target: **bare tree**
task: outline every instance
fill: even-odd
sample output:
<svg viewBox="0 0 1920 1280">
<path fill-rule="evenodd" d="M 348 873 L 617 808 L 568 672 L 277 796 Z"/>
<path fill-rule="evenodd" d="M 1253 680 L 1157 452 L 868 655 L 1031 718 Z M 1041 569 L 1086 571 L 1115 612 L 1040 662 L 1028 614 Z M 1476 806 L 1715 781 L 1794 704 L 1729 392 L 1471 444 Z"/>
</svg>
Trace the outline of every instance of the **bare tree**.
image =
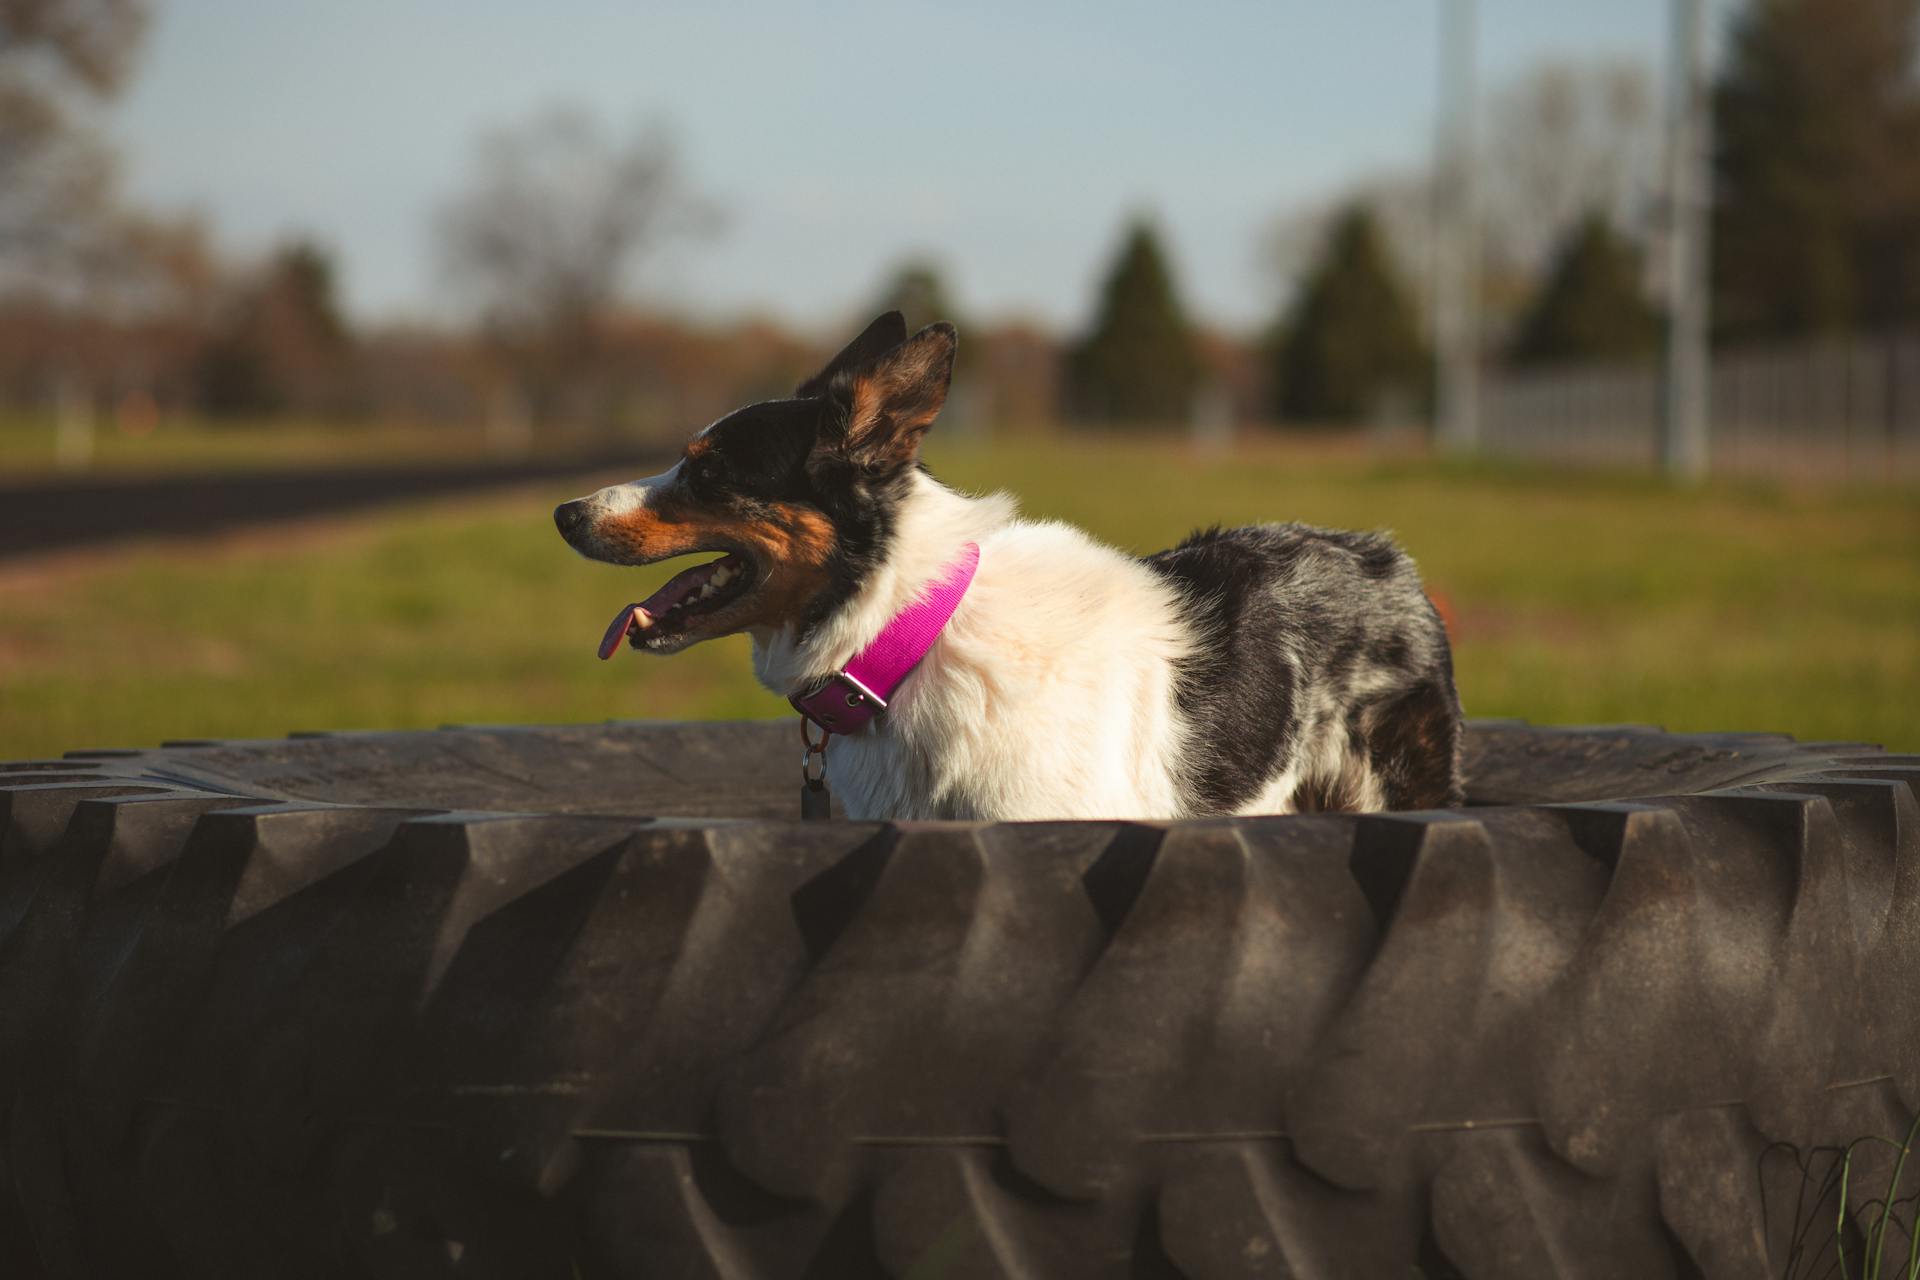
<svg viewBox="0 0 1920 1280">
<path fill-rule="evenodd" d="M 491 133 L 481 143 L 470 183 L 441 210 L 437 226 L 442 264 L 451 286 L 476 313 L 486 335 L 513 367 L 536 410 L 551 411 L 564 382 L 578 387 L 596 358 L 607 316 L 630 287 L 639 262 L 666 239 L 711 225 L 713 213 L 686 190 L 670 140 L 657 125 L 616 140 L 578 109 L 554 108 L 521 125 Z"/>
<path fill-rule="evenodd" d="M 1592 213 L 1627 232 L 1649 231 L 1659 173 L 1660 145 L 1654 92 L 1647 69 L 1632 62 L 1547 62 L 1497 89 L 1487 98 L 1481 173 L 1482 294 L 1492 337 L 1510 323 L 1566 236 Z M 1433 240 L 1433 176 L 1427 168 L 1377 174 L 1354 184 L 1336 198 L 1278 219 L 1262 246 L 1266 263 L 1286 288 L 1299 280 L 1340 212 L 1358 204 L 1374 215 L 1397 260 L 1407 266 L 1424 311 Z"/>
<path fill-rule="evenodd" d="M 1488 104 L 1487 151 L 1481 168 L 1487 249 L 1517 268 L 1538 272 L 1578 223 L 1595 214 L 1623 230 L 1643 229 L 1658 190 L 1661 143 L 1654 88 L 1647 69 L 1634 62 L 1547 62 L 1495 92 Z"/>
<path fill-rule="evenodd" d="M 110 205 L 113 186 L 111 156 L 91 134 L 74 126 L 59 104 L 0 75 L 0 269 L 15 282 L 25 274 L 43 275 L 52 264 L 72 256 L 88 237 L 97 215 Z"/>
<path fill-rule="evenodd" d="M 112 94 L 123 85 L 147 22 L 147 6 L 143 0 L 0 0 L 0 49 L 14 70 L 31 61 L 43 71 L 73 80 L 96 94 Z"/>
<path fill-rule="evenodd" d="M 145 26 L 145 5 L 138 0 L 0 0 L 0 282 L 28 279 L 42 286 L 75 258 L 100 249 L 112 237 L 117 205 L 112 157 L 85 116 L 91 107 L 123 86 Z"/>
<path fill-rule="evenodd" d="M 1378 225 L 1397 262 L 1409 273 L 1407 282 L 1424 313 L 1430 288 L 1427 269 L 1432 250 L 1433 233 L 1432 182 L 1425 170 L 1377 174 L 1348 187 L 1341 195 L 1286 214 L 1274 222 L 1261 247 L 1265 266 L 1290 291 L 1314 266 L 1338 223 L 1356 209 L 1365 209 Z"/>
</svg>

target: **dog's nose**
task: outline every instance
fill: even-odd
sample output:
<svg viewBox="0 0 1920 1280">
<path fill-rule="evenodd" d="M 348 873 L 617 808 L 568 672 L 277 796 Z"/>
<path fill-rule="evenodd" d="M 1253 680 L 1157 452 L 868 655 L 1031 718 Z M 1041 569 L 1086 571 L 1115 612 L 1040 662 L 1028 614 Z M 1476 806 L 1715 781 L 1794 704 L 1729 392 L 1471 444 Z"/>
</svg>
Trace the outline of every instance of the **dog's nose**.
<svg viewBox="0 0 1920 1280">
<path fill-rule="evenodd" d="M 575 500 L 558 505 L 553 513 L 557 528 L 562 536 L 570 539 L 587 521 L 587 503 L 583 500 Z"/>
</svg>

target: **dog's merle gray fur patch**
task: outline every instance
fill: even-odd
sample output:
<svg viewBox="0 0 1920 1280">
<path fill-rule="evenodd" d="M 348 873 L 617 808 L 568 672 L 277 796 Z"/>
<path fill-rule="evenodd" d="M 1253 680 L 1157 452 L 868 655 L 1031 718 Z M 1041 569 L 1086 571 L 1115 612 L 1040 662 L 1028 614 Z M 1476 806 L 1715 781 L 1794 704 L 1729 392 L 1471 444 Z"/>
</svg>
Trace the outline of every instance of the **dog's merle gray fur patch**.
<svg viewBox="0 0 1920 1280">
<path fill-rule="evenodd" d="M 1231 813 L 1260 799 L 1298 811 L 1365 808 L 1417 809 L 1459 805 L 1463 797 L 1459 766 L 1460 716 L 1446 631 L 1411 562 L 1385 535 L 1278 524 L 1201 532 L 1145 561 L 1179 587 L 1200 640 L 1197 657 L 1178 677 L 1179 698 L 1190 739 L 1183 785 L 1195 812 Z"/>
</svg>

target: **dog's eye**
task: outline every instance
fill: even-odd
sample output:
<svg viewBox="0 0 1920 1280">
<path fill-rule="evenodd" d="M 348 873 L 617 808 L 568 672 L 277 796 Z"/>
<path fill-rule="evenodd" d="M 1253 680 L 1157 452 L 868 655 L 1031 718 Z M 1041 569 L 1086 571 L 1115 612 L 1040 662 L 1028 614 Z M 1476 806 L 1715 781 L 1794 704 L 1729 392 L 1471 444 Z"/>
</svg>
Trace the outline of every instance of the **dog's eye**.
<svg viewBox="0 0 1920 1280">
<path fill-rule="evenodd" d="M 689 477 L 696 486 L 710 487 L 721 478 L 722 468 L 718 460 L 710 454 L 703 453 L 689 461 Z"/>
</svg>

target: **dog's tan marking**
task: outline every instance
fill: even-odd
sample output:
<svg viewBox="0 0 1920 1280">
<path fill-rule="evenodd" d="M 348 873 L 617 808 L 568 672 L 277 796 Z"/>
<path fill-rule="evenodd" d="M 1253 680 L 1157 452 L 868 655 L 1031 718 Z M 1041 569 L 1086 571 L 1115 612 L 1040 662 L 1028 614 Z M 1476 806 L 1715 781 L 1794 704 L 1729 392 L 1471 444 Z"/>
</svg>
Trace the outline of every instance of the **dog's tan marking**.
<svg viewBox="0 0 1920 1280">
<path fill-rule="evenodd" d="M 703 549 L 703 540 L 719 527 L 701 512 L 669 497 L 653 497 L 644 504 L 601 517 L 593 531 L 598 540 L 636 559 L 666 558 Z"/>
<path fill-rule="evenodd" d="M 674 497 L 661 497 L 646 505 L 604 518 L 596 531 L 601 540 L 638 559 L 657 559 L 718 548 L 737 547 L 749 552 L 767 576 L 759 592 L 750 599 L 750 612 L 726 619 L 731 630 L 751 626 L 777 626 L 798 618 L 808 602 L 829 584 L 826 565 L 835 545 L 834 527 L 826 515 L 810 507 L 787 503 L 768 504 L 752 517 L 710 512 Z"/>
<path fill-rule="evenodd" d="M 813 509 L 790 504 L 774 504 L 771 520 L 746 522 L 738 526 L 738 536 L 769 568 L 769 577 L 750 621 L 744 625 L 774 627 L 797 620 L 807 604 L 828 585 L 827 562 L 834 548 L 834 527 L 825 515 Z"/>
</svg>

